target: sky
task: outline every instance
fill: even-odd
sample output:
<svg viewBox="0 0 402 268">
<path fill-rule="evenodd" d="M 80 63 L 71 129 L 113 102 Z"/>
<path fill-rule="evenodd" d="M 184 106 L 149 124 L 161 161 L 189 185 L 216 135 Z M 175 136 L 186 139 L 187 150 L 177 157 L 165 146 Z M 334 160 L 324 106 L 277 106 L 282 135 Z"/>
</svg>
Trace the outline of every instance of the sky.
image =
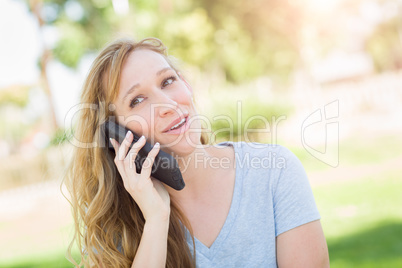
<svg viewBox="0 0 402 268">
<path fill-rule="evenodd" d="M 37 59 L 42 46 L 38 38 L 39 31 L 34 19 L 30 16 L 28 11 L 24 4 L 17 1 L 3 0 L 0 3 L 0 56 L 1 60 L 0 69 L 0 88 L 13 84 L 30 84 L 36 81 L 39 71 L 36 66 Z"/>
<path fill-rule="evenodd" d="M 49 28 L 42 32 L 39 29 L 38 24 L 22 1 L 4 0 L 0 0 L 0 7 L 0 89 L 13 85 L 33 85 L 37 83 L 40 72 L 37 66 L 38 59 L 43 46 L 42 40 L 45 40 L 47 46 L 51 45 L 56 39 L 56 34 L 54 30 Z M 55 61 L 51 61 L 48 66 L 48 77 L 53 97 L 57 120 L 60 126 L 70 125 L 70 121 L 65 122 L 66 115 L 71 108 L 79 102 L 79 94 L 84 77 L 90 62 L 84 59 L 77 70 L 70 69 Z M 37 107 L 47 106 L 42 92 L 37 90 L 32 92 L 31 103 L 30 105 L 32 113 L 40 113 L 44 110 Z M 36 118 L 33 114 L 32 118 Z"/>
</svg>

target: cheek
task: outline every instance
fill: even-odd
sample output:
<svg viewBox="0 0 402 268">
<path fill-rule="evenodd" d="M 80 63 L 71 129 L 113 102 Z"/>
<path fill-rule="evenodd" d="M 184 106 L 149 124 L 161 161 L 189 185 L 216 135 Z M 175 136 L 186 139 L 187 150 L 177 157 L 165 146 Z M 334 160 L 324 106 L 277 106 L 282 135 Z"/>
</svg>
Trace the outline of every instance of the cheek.
<svg viewBox="0 0 402 268">
<path fill-rule="evenodd" d="M 178 103 L 183 104 L 191 104 L 191 96 L 190 92 L 182 90 L 180 91 L 179 91 L 172 96 L 172 99 Z"/>
<path fill-rule="evenodd" d="M 151 124 L 152 124 L 149 113 L 143 113 L 139 114 L 136 114 L 126 117 L 126 126 L 139 137 L 143 135 L 148 138 L 150 134 L 151 130 Z"/>
</svg>

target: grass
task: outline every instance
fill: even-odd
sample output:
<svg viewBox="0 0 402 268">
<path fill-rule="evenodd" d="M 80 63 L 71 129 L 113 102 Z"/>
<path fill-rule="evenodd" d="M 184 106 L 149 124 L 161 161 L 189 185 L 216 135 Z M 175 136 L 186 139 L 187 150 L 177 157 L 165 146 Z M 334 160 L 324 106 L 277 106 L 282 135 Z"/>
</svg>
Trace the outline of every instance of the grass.
<svg viewBox="0 0 402 268">
<path fill-rule="evenodd" d="M 402 144 L 401 133 L 396 133 L 394 134 L 384 135 L 372 137 L 352 137 L 340 141 L 339 146 L 339 166 L 353 166 L 366 164 L 377 164 L 387 160 L 401 156 L 402 148 Z M 313 171 L 330 170 L 331 167 L 317 159 L 304 149 L 301 145 L 297 147 L 283 143 L 278 143 L 284 145 L 290 149 L 302 162 L 306 170 Z"/>
<path fill-rule="evenodd" d="M 402 197 L 401 193 L 402 183 L 400 172 L 392 171 L 380 178 L 368 177 L 357 181 L 312 188 L 322 217 L 321 221 L 327 240 L 330 255 L 331 267 L 336 268 L 355 267 L 359 268 L 384 267 L 402 267 Z"/>
<path fill-rule="evenodd" d="M 0 264 L 0 267 L 9 268 L 62 268 L 73 267 L 73 266 L 64 256 L 64 252 L 58 252 L 60 253 L 49 255 L 50 256 L 45 256 L 41 258 L 33 258 L 35 259 L 24 258 L 23 260 L 19 260 L 14 262 L 4 264 Z"/>
<path fill-rule="evenodd" d="M 400 177 L 400 172 L 392 171 L 380 178 L 367 177 L 357 181 L 326 185 L 313 188 L 317 204 L 323 218 L 322 222 L 326 227 L 326 238 L 339 237 L 340 235 L 353 233 L 365 228 L 376 225 L 379 220 L 387 220 L 402 221 L 402 197 L 401 193 L 402 185 L 402 181 Z M 338 230 L 342 226 L 342 233 Z"/>
<path fill-rule="evenodd" d="M 398 171 L 391 171 L 380 178 L 367 177 L 356 181 L 313 187 L 315 198 L 322 217 L 321 220 L 327 240 L 332 268 L 352 268 L 402 267 L 402 196 L 400 192 L 402 188 L 402 181 Z M 0 263 L 0 267 L 18 268 L 27 267 L 73 267 L 64 257 L 64 250 L 37 259 L 21 258 L 7 264 Z"/>
<path fill-rule="evenodd" d="M 359 267 L 363 268 L 386 267 L 402 267 L 402 221 L 397 221 L 389 220 L 387 221 L 381 221 L 374 227 L 362 230 L 351 235 L 329 240 L 328 242 L 331 262 L 331 267 Z"/>
<path fill-rule="evenodd" d="M 322 217 L 321 221 L 328 244 L 331 266 L 333 268 L 347 268 L 402 267 L 402 187 L 401 168 L 396 166 L 385 173 L 363 177 L 349 181 L 340 181 L 335 183 L 312 186 L 317 205 Z M 369 141 L 357 138 L 351 138 L 340 143 L 340 154 L 341 164 L 358 167 L 362 164 L 373 164 L 380 165 L 388 160 L 398 158 L 402 149 L 402 145 L 397 135 L 372 139 Z M 24 240 L 24 248 L 31 248 L 34 253 L 30 253 L 26 250 L 8 260 L 0 260 L 0 267 L 14 268 L 31 267 L 72 267 L 72 264 L 64 257 L 67 245 L 64 241 L 70 229 L 64 226 L 62 232 L 61 241 L 56 241 L 43 238 L 43 240 L 58 246 L 46 252 L 39 252 L 37 241 Z M 305 152 L 290 149 L 300 158 L 307 171 L 324 170 L 331 172 L 330 168 Z M 9 224 L 1 222 L 0 229 L 10 229 Z M 9 241 L 1 247 L 14 247 L 13 241 Z M 47 236 L 55 237 L 49 229 Z M 49 244 L 46 248 L 53 248 Z M 74 258 L 78 260 L 77 253 Z M 371 144 L 369 149 L 366 144 Z M 19 245 L 23 241 L 18 241 Z"/>
<path fill-rule="evenodd" d="M 41 250 L 35 245 L 39 244 L 39 248 L 43 247 L 40 241 L 29 239 L 23 244 L 25 245 L 21 245 L 25 250 L 19 250 L 19 253 L 4 259 L 0 259 L 0 268 L 56 268 L 73 267 L 73 265 L 69 262 L 65 256 L 68 245 L 68 242 L 62 242 L 58 241 L 54 242 L 47 242 L 50 244 L 45 247 L 45 250 Z M 74 259 L 77 261 L 79 260 L 79 253 L 77 249 L 75 249 L 72 254 Z M 54 237 L 56 235 L 48 233 L 43 236 L 50 236 Z M 59 239 L 63 240 L 65 239 L 58 236 Z M 10 241 L 10 244 L 13 244 L 13 241 Z M 30 250 L 25 249 L 30 247 Z M 21 241 L 17 242 L 21 244 Z"/>
<path fill-rule="evenodd" d="M 402 144 L 401 133 L 392 134 L 370 137 L 370 136 L 362 138 L 363 137 L 356 137 L 345 140 L 340 143 L 340 159 L 344 162 L 346 162 L 352 165 L 366 164 L 377 163 L 386 159 L 391 159 L 400 156 L 402 151 Z"/>
</svg>

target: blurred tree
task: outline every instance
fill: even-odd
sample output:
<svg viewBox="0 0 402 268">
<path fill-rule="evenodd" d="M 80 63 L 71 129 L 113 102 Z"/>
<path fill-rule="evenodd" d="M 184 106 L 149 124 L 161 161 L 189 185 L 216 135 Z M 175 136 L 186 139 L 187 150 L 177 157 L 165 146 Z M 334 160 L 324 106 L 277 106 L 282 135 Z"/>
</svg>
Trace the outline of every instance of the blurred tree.
<svg viewBox="0 0 402 268">
<path fill-rule="evenodd" d="M 208 72 L 212 65 L 223 69 L 228 80 L 234 82 L 249 80 L 266 73 L 285 81 L 299 58 L 299 30 L 302 25 L 303 11 L 297 6 L 284 1 L 276 0 L 267 1 L 257 0 L 242 2 L 235 2 L 227 0 L 216 1 L 164 0 L 144 0 L 130 1 L 125 10 L 119 9 L 117 3 L 125 1 L 109 0 L 27 0 L 31 3 L 42 3 L 41 8 L 37 13 L 43 23 L 57 27 L 61 34 L 57 43 L 52 52 L 55 58 L 70 67 L 76 67 L 84 54 L 98 49 L 113 38 L 123 34 L 129 34 L 139 39 L 150 36 L 158 37 L 170 48 L 170 52 L 190 64 L 195 65 Z"/>
<path fill-rule="evenodd" d="M 22 85 L 13 85 L 8 87 L 0 89 L 0 106 L 2 106 L 10 104 L 15 105 L 22 108 L 26 106 L 28 102 L 29 96 L 29 90 L 32 86 Z"/>
<path fill-rule="evenodd" d="M 58 60 L 69 67 L 75 68 L 84 54 L 97 49 L 109 40 L 113 34 L 123 27 L 121 18 L 116 15 L 113 9 L 112 1 L 108 0 L 86 0 L 82 1 L 68 0 L 27 0 L 30 2 L 42 2 L 38 15 L 42 21 L 42 26 L 52 26 L 57 28 L 61 35 L 52 51 L 52 55 Z"/>
<path fill-rule="evenodd" d="M 334 21 L 328 13 L 316 13 L 304 3 L 278 0 L 254 0 L 241 2 L 228 0 L 135 0 L 26 0 L 33 6 L 39 6 L 35 12 L 42 24 L 57 27 L 60 33 L 60 37 L 52 51 L 53 56 L 67 66 L 76 68 L 83 55 L 97 50 L 110 40 L 121 35 L 131 35 L 138 39 L 153 36 L 160 38 L 169 48 L 170 53 L 206 72 L 215 72 L 216 67 L 223 70 L 228 81 L 236 83 L 247 81 L 262 75 L 268 75 L 275 80 L 285 82 L 296 67 L 309 69 L 311 62 L 343 41 L 340 33 L 346 27 L 344 23 Z M 368 49 L 376 60 L 378 66 L 387 65 L 379 54 L 386 53 L 399 53 L 394 41 L 398 35 L 395 22 L 390 22 L 385 32 L 379 28 L 377 36 L 387 35 L 386 42 L 375 36 L 368 44 Z M 354 0 L 341 9 L 339 15 L 348 10 L 358 12 L 361 0 Z M 336 27 L 339 23 L 343 27 Z"/>
<path fill-rule="evenodd" d="M 107 41 L 117 29 L 122 29 L 125 25 L 121 25 L 122 21 L 116 16 L 112 5 L 112 1 L 106 0 L 87 0 L 83 1 L 67 0 L 25 0 L 31 12 L 37 20 L 42 33 L 45 27 L 57 27 L 60 33 L 60 37 L 55 46 L 51 48 L 47 47 L 43 39 L 43 50 L 39 60 L 41 86 L 47 94 L 50 105 L 50 110 L 53 128 L 56 132 L 58 128 L 52 96 L 48 80 L 47 69 L 48 62 L 53 58 L 57 59 L 65 65 L 72 68 L 76 68 L 84 54 L 97 49 Z"/>
<path fill-rule="evenodd" d="M 5 116 L 0 116 L 0 141 L 6 141 L 9 147 L 10 153 L 16 152 L 18 147 L 20 143 L 23 138 L 30 130 L 25 121 L 25 117 L 23 110 L 27 105 L 29 101 L 29 92 L 32 87 L 31 85 L 14 85 L 3 88 L 0 88 L 0 114 Z"/>
<path fill-rule="evenodd" d="M 229 81 L 238 82 L 251 79 L 268 73 L 273 78 L 277 78 L 282 82 L 286 80 L 300 58 L 300 30 L 303 25 L 304 9 L 298 7 L 298 6 L 287 1 L 273 0 L 268 1 L 264 0 L 241 1 L 241 2 L 226 0 L 217 1 L 209 0 L 197 1 L 197 3 L 205 8 L 216 29 L 214 37 L 216 53 L 216 59 L 220 61 L 226 72 Z"/>
<path fill-rule="evenodd" d="M 47 95 L 50 108 L 50 114 L 52 122 L 53 129 L 55 132 L 58 128 L 58 124 L 56 119 L 56 115 L 52 98 L 52 94 L 50 88 L 47 73 L 47 66 L 51 53 L 45 46 L 39 59 L 40 75 L 40 82 L 41 86 Z M 40 28 L 42 28 L 45 23 L 41 16 L 42 8 L 42 0 L 29 0 L 28 3 L 30 9 L 32 13 L 37 20 Z"/>
<path fill-rule="evenodd" d="M 377 71 L 381 71 L 398 69 L 402 68 L 402 17 L 395 17 L 377 26 L 377 28 L 366 42 L 366 46 L 367 50 L 370 54 L 373 59 Z"/>
</svg>

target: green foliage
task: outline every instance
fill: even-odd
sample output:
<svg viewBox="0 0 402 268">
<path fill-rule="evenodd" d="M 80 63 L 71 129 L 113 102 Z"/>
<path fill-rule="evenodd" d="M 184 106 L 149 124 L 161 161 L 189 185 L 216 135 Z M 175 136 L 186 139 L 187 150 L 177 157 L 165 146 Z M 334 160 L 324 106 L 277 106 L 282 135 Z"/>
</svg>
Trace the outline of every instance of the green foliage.
<svg viewBox="0 0 402 268">
<path fill-rule="evenodd" d="M 85 47 L 88 47 L 88 38 L 83 29 L 73 24 L 63 23 L 59 23 L 59 28 L 63 33 L 62 37 L 58 42 L 53 52 L 54 56 L 64 64 L 69 67 L 75 68 L 78 64 L 85 51 Z"/>
<path fill-rule="evenodd" d="M 214 33 L 214 27 L 211 23 L 204 9 L 198 8 L 189 13 L 181 14 L 177 16 L 169 16 L 163 23 L 156 27 L 156 35 L 166 44 L 169 49 L 169 53 L 178 57 L 184 61 L 193 65 L 204 66 L 208 63 L 213 56 L 213 46 L 211 46 L 213 33 Z"/>
<path fill-rule="evenodd" d="M 285 82 L 298 59 L 297 47 L 293 46 L 294 32 L 282 32 L 289 25 L 283 25 L 282 20 L 277 19 L 279 13 L 283 18 L 295 20 L 297 12 L 290 8 L 289 4 L 276 0 L 269 4 L 276 8 L 272 11 L 264 1 L 242 2 L 241 5 L 232 1 L 199 1 L 171 0 L 159 1 L 153 0 L 129 1 L 130 9 L 128 15 L 117 15 L 113 8 L 112 1 L 100 0 L 87 0 L 83 1 L 67 0 L 48 0 L 44 2 L 43 12 L 46 24 L 57 26 L 60 31 L 60 39 L 53 51 L 55 57 L 69 67 L 76 67 L 82 57 L 86 53 L 97 50 L 113 39 L 122 35 L 130 35 L 138 39 L 153 36 L 162 40 L 169 49 L 169 53 L 181 59 L 187 63 L 197 66 L 208 73 L 210 66 L 216 66 L 223 70 L 228 81 L 236 83 L 247 81 L 259 76 L 268 74 L 278 81 Z M 75 8 L 75 14 L 82 12 L 82 16 L 71 16 L 71 5 Z"/>
<path fill-rule="evenodd" d="M 367 41 L 366 46 L 367 51 L 369 52 L 374 62 L 377 71 L 382 71 L 395 69 L 402 68 L 402 42 L 401 35 L 402 37 L 401 29 L 402 25 L 399 17 L 396 17 L 382 24 L 380 24 L 371 36 Z"/>
<path fill-rule="evenodd" d="M 282 103 L 278 101 L 274 102 L 265 100 L 259 96 L 254 92 L 250 92 L 245 96 L 245 94 L 241 92 L 231 91 L 227 89 L 219 92 L 215 93 L 213 98 L 209 100 L 209 106 L 207 116 L 211 125 L 211 129 L 215 135 L 214 139 L 221 140 L 236 140 L 246 133 L 252 138 L 253 134 L 263 129 L 269 130 L 265 132 L 272 131 L 276 123 L 280 121 L 280 116 L 287 116 L 292 112 L 292 108 L 290 105 Z M 257 129 L 257 131 L 252 131 Z"/>
<path fill-rule="evenodd" d="M 290 107 L 283 106 L 272 103 L 263 103 L 254 101 L 250 99 L 247 99 L 241 102 L 243 109 L 241 110 L 237 109 L 237 102 L 226 103 L 220 102 L 220 108 L 221 112 L 217 112 L 216 115 L 212 119 L 212 130 L 218 133 L 217 138 L 226 140 L 230 139 L 230 130 L 234 137 L 240 136 L 246 133 L 251 134 L 253 129 L 271 129 L 271 123 L 275 123 L 272 119 L 282 116 L 280 115 L 288 115 L 291 109 Z M 229 123 L 230 119 L 233 120 L 233 126 Z M 222 132 L 220 131 L 224 129 L 230 129 L 226 131 Z M 225 118 L 219 118 L 222 114 Z"/>
<path fill-rule="evenodd" d="M 19 144 L 21 141 L 29 131 L 29 127 L 25 124 L 23 124 L 19 121 L 15 120 L 12 118 L 8 118 L 8 116 L 3 116 L 5 117 L 0 118 L 0 138 L 12 143 L 13 144 Z M 4 111 L 3 110 L 0 112 L 4 114 Z M 19 111 L 14 111 L 17 112 L 21 112 Z"/>
<path fill-rule="evenodd" d="M 49 17 L 53 19 L 48 20 L 44 19 L 47 24 L 56 26 L 60 32 L 60 37 L 53 51 L 54 57 L 67 66 L 75 68 L 84 54 L 97 50 L 110 40 L 116 30 L 120 28 L 121 19 L 117 17 L 113 10 L 112 1 L 96 0 L 74 1 L 76 0 L 46 0 L 42 8 L 44 18 Z M 82 14 L 82 16 L 74 15 L 75 14 Z"/>
<path fill-rule="evenodd" d="M 291 4 L 285 1 L 280 1 L 276 0 L 268 1 L 259 0 L 253 1 L 232 1 L 228 0 L 216 1 L 209 0 L 207 1 L 197 1 L 199 5 L 206 9 L 211 21 L 215 27 L 214 40 L 213 44 L 215 51 L 214 57 L 219 65 L 223 68 L 226 74 L 228 81 L 236 83 L 253 80 L 256 76 L 267 75 L 275 79 L 276 82 L 286 82 L 290 73 L 299 59 L 297 43 L 298 39 L 297 31 L 302 27 L 301 19 L 302 9 L 297 8 L 297 5 Z"/>
<path fill-rule="evenodd" d="M 3 106 L 7 104 L 13 104 L 19 107 L 25 107 L 27 104 L 29 100 L 29 92 L 30 86 L 21 86 L 15 85 L 17 86 L 13 86 L 6 88 L 0 90 L 0 106 Z"/>
<path fill-rule="evenodd" d="M 49 146 L 55 146 L 60 145 L 67 141 L 68 141 L 72 138 L 74 134 L 74 130 L 72 129 L 63 129 L 59 128 L 54 134 L 49 143 Z"/>
</svg>

